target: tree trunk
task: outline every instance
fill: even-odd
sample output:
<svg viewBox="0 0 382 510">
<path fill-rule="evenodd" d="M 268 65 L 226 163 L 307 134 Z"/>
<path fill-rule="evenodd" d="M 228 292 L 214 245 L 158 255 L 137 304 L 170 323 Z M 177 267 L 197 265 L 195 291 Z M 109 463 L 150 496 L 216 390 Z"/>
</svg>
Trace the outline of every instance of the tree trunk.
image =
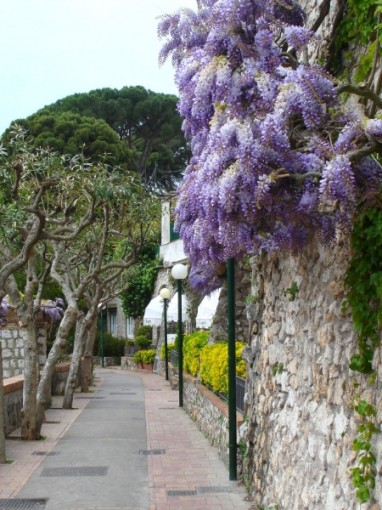
<svg viewBox="0 0 382 510">
<path fill-rule="evenodd" d="M 24 440 L 32 440 L 39 439 L 40 435 L 36 431 L 37 397 L 37 391 L 39 374 L 38 365 L 38 350 L 36 326 L 34 322 L 28 324 L 24 330 L 25 334 L 24 345 L 24 374 L 23 397 L 23 402 L 21 428 L 21 438 Z"/>
<path fill-rule="evenodd" d="M 33 253 L 28 261 L 26 275 L 26 284 L 24 290 L 24 298 L 22 299 L 14 275 L 10 275 L 6 283 L 6 288 L 10 299 L 16 307 L 18 319 L 21 326 L 24 339 L 24 373 L 23 396 L 23 406 L 21 412 L 21 438 L 24 440 L 34 440 L 40 437 L 36 429 L 36 405 L 38 378 L 38 354 L 37 331 L 34 313 L 34 298 L 36 287 L 36 282 L 34 277 L 36 262 Z"/>
<path fill-rule="evenodd" d="M 86 321 L 83 315 L 77 319 L 74 343 L 72 356 L 70 368 L 66 384 L 62 408 L 65 409 L 72 409 L 72 407 L 74 392 L 77 386 L 78 375 L 81 358 L 84 350 L 85 335 L 86 329 Z"/>
<path fill-rule="evenodd" d="M 66 346 L 68 336 L 78 317 L 78 310 L 72 306 L 69 305 L 65 311 L 64 315 L 59 327 L 56 338 L 50 351 L 42 372 L 37 392 L 37 415 L 36 430 L 38 434 L 40 434 L 45 414 L 45 408 L 49 405 L 51 392 L 51 386 L 54 369 L 62 353 Z"/>
<path fill-rule="evenodd" d="M 186 292 L 188 303 L 188 311 L 190 324 L 189 325 L 190 330 L 186 333 L 193 333 L 196 329 L 196 319 L 198 311 L 198 308 L 203 298 L 201 294 L 194 291 L 189 287 Z"/>
<path fill-rule="evenodd" d="M 5 439 L 5 434 L 4 429 L 5 429 L 4 406 L 4 399 L 3 378 L 3 374 L 2 351 L 2 339 L 0 339 L 0 463 L 5 463 L 7 459 L 6 460 Z"/>
<path fill-rule="evenodd" d="M 95 317 L 92 322 L 88 331 L 87 336 L 84 355 L 82 360 L 81 381 L 81 392 L 89 392 L 89 387 L 92 382 L 92 361 L 94 345 L 96 337 L 97 327 L 97 317 Z"/>
</svg>

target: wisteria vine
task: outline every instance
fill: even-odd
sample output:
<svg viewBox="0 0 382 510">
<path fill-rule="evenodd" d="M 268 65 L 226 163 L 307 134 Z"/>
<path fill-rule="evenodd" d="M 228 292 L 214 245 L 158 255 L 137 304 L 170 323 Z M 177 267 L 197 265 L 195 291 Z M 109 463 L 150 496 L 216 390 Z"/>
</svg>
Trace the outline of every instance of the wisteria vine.
<svg viewBox="0 0 382 510">
<path fill-rule="evenodd" d="M 65 307 L 65 304 L 62 298 L 58 298 L 55 300 L 42 300 L 41 304 L 38 311 L 40 312 L 42 317 L 47 321 L 52 322 L 58 322 L 62 319 Z M 10 304 L 8 296 L 5 296 L 2 300 L 0 304 L 0 328 L 6 326 L 7 322 L 7 314 L 10 308 L 15 308 Z"/>
<path fill-rule="evenodd" d="M 382 170 L 372 154 L 381 150 L 382 120 L 362 118 L 345 109 L 338 96 L 336 80 L 317 65 L 308 64 L 307 49 L 320 43 L 316 35 L 306 28 L 304 11 L 292 0 L 199 0 L 197 10 L 184 9 L 174 14 L 162 17 L 158 32 L 165 40 L 160 57 L 164 61 L 171 55 L 180 96 L 178 107 L 184 121 L 184 132 L 191 141 L 192 155 L 179 195 L 175 221 L 192 264 L 190 277 L 192 285 L 205 293 L 219 286 L 219 273 L 227 258 L 264 251 L 299 250 L 316 234 L 327 244 L 335 239 L 337 229 L 349 229 L 356 205 L 362 196 L 373 193 L 381 184 Z"/>
</svg>

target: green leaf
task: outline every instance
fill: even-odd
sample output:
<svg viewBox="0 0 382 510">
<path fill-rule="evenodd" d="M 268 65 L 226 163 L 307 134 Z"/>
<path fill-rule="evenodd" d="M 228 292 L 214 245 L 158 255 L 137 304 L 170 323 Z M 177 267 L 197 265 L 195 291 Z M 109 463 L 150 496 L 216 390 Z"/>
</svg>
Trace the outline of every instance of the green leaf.
<svg viewBox="0 0 382 510">
<path fill-rule="evenodd" d="M 355 406 L 355 410 L 362 416 L 374 416 L 376 415 L 376 411 L 375 407 L 370 404 L 366 401 L 362 400 Z"/>
<path fill-rule="evenodd" d="M 368 355 L 362 354 L 358 354 L 356 355 L 352 355 L 351 358 L 349 365 L 352 370 L 355 371 L 365 374 L 369 374 L 373 372 L 371 361 Z"/>
<path fill-rule="evenodd" d="M 354 452 L 355 451 L 361 451 L 366 450 L 366 451 L 370 450 L 371 446 L 370 442 L 368 441 L 367 441 L 361 437 L 358 437 L 354 439 L 352 448 Z"/>
<path fill-rule="evenodd" d="M 370 498 L 370 491 L 368 487 L 364 485 L 361 485 L 356 491 L 356 496 L 358 500 L 359 500 L 361 504 L 366 503 Z"/>
</svg>

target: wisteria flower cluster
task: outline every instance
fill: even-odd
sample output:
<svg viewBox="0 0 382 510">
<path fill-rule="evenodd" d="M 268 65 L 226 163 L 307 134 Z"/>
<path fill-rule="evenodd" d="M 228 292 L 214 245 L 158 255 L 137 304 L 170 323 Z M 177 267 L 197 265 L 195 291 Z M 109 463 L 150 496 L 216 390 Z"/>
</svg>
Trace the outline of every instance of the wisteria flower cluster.
<svg viewBox="0 0 382 510">
<path fill-rule="evenodd" d="M 51 322 L 58 322 L 62 319 L 65 307 L 65 304 L 62 298 L 58 298 L 55 300 L 42 300 L 40 310 L 45 320 Z M 5 296 L 2 300 L 0 304 L 0 327 L 6 326 L 7 322 L 7 313 L 12 306 L 9 302 L 8 296 Z"/>
<path fill-rule="evenodd" d="M 319 44 L 315 35 L 305 27 L 305 14 L 294 0 L 199 0 L 197 11 L 186 9 L 162 18 L 159 27 L 159 35 L 167 39 L 161 53 L 162 61 L 171 55 L 180 96 L 178 107 L 184 121 L 184 132 L 191 142 L 192 156 L 179 192 L 176 222 L 192 265 L 191 280 L 195 287 L 206 292 L 218 286 L 219 270 L 227 258 L 264 251 L 299 250 L 317 233 L 328 244 L 334 239 L 338 228 L 345 229 L 351 226 L 352 216 L 360 194 L 380 187 L 382 172 L 377 162 L 359 148 L 379 143 L 382 132 L 382 121 L 369 122 L 365 129 L 360 120 L 344 111 L 338 98 L 334 80 L 319 65 L 308 65 L 303 59 L 308 44 Z"/>
<path fill-rule="evenodd" d="M 6 315 L 8 311 L 9 307 L 9 304 L 7 298 L 5 298 L 7 297 L 3 298 L 0 304 L 0 328 L 5 326 L 7 323 Z"/>
<path fill-rule="evenodd" d="M 58 298 L 55 300 L 43 300 L 41 304 L 41 311 L 43 316 L 46 320 L 54 322 L 58 322 L 62 319 L 64 312 L 65 305 L 62 298 Z"/>
</svg>

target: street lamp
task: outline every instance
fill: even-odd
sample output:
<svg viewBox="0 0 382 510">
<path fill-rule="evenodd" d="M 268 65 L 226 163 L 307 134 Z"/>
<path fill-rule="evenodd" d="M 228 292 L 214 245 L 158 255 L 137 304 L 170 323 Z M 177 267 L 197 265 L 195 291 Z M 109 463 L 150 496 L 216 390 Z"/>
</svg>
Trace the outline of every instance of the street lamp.
<svg viewBox="0 0 382 510">
<path fill-rule="evenodd" d="M 163 300 L 164 305 L 163 309 L 164 311 L 164 335 L 165 357 L 165 368 L 166 380 L 169 380 L 168 369 L 168 353 L 167 332 L 167 309 L 169 301 L 170 295 L 170 290 L 167 288 L 162 288 L 160 291 L 160 296 Z"/>
<path fill-rule="evenodd" d="M 178 303 L 178 367 L 179 381 L 178 385 L 179 391 L 179 407 L 183 407 L 183 344 L 182 321 L 182 280 L 186 279 L 187 273 L 187 266 L 183 264 L 178 263 L 173 266 L 171 273 L 173 278 L 177 281 Z"/>
<path fill-rule="evenodd" d="M 237 431 L 236 408 L 236 363 L 235 340 L 235 262 L 233 258 L 227 259 L 227 282 L 228 314 L 228 402 L 229 454 L 229 480 L 237 480 Z"/>
<path fill-rule="evenodd" d="M 103 304 L 99 304 L 98 307 L 98 311 L 100 315 L 100 345 L 101 363 L 101 367 L 104 367 L 104 327 L 103 318 L 105 306 Z"/>
</svg>

